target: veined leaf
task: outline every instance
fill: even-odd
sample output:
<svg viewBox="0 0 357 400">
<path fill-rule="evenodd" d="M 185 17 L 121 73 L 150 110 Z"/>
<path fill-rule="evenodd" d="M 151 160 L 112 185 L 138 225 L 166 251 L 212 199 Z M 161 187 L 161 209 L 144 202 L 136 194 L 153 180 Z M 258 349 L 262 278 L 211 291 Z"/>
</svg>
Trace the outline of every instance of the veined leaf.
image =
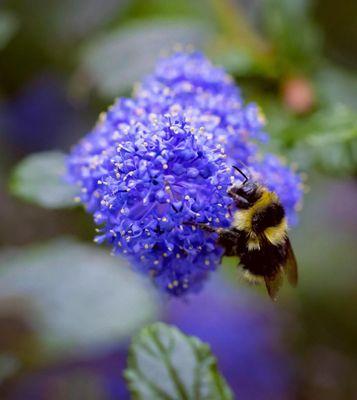
<svg viewBox="0 0 357 400">
<path fill-rule="evenodd" d="M 218 371 L 217 362 L 208 345 L 193 337 L 187 336 L 176 328 L 162 323 L 155 323 L 144 328 L 133 341 L 130 350 L 128 361 L 128 369 L 124 372 L 134 399 L 157 400 L 194 400 L 198 399 L 203 400 L 213 399 L 218 400 L 225 400 L 232 399 L 232 393 L 224 379 Z"/>
</svg>

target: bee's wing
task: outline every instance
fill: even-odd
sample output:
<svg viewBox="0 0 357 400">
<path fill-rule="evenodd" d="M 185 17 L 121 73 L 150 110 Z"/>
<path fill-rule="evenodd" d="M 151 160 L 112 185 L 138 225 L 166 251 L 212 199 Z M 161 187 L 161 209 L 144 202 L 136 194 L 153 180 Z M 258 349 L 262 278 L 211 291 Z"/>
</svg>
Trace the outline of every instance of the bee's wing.
<svg viewBox="0 0 357 400">
<path fill-rule="evenodd" d="M 287 256 L 285 265 L 283 265 L 283 268 L 287 276 L 287 278 L 290 284 L 294 287 L 296 287 L 298 282 L 298 272 L 296 259 L 293 251 L 292 248 L 289 238 L 287 238 L 286 241 L 285 245 L 286 245 Z"/>
<path fill-rule="evenodd" d="M 271 277 L 265 276 L 264 278 L 267 290 L 270 297 L 274 302 L 277 298 L 277 294 L 283 282 L 283 275 L 281 270 L 279 270 L 275 275 Z"/>
</svg>

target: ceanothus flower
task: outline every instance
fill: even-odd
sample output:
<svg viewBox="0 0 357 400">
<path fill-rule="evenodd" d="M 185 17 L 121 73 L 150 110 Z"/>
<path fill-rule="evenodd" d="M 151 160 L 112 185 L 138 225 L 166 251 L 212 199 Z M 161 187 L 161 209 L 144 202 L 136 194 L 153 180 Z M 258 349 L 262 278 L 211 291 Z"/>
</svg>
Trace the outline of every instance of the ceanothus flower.
<svg viewBox="0 0 357 400">
<path fill-rule="evenodd" d="M 148 111 L 153 110 L 157 113 L 176 112 L 182 112 L 190 123 L 198 129 L 204 129 L 211 133 L 212 140 L 225 146 L 227 154 L 233 160 L 249 165 L 259 149 L 254 141 L 266 141 L 267 137 L 263 130 L 264 124 L 264 118 L 258 106 L 254 104 L 244 105 L 240 92 L 234 82 L 233 78 L 228 75 L 223 68 L 214 66 L 201 52 L 178 52 L 169 57 L 159 60 L 153 74 L 149 75 L 136 90 L 135 96 Z"/>
<path fill-rule="evenodd" d="M 192 221 L 206 223 L 215 226 L 229 226 L 231 217 L 227 209 L 231 201 L 226 189 L 232 184 L 232 173 L 225 161 L 226 156 L 219 145 L 215 148 L 208 146 L 206 137 L 200 134 L 181 116 L 147 114 L 131 100 L 121 99 L 107 113 L 92 132 L 75 147 L 69 159 L 69 170 L 72 177 L 82 188 L 81 200 L 93 214 L 95 222 L 100 226 L 96 242 L 106 241 L 112 244 L 114 253 L 123 254 L 130 258 L 138 269 L 152 276 L 158 285 L 174 295 L 179 295 L 188 290 L 196 290 L 210 271 L 214 270 L 220 262 L 222 250 L 215 245 L 216 237 L 186 223 Z"/>
<path fill-rule="evenodd" d="M 119 99 L 106 113 L 100 116 L 98 124 L 73 150 L 68 160 L 69 178 L 80 187 L 79 199 L 93 216 L 98 228 L 97 242 L 106 242 L 112 245 L 114 254 L 125 254 L 137 269 L 151 276 L 159 287 L 174 295 L 198 290 L 209 273 L 219 265 L 223 250 L 216 245 L 216 235 L 196 228 L 192 223 L 203 223 L 218 227 L 229 227 L 232 220 L 231 199 L 227 193 L 228 188 L 241 179 L 232 169 L 232 165 L 245 165 L 251 177 L 277 192 L 286 208 L 289 221 L 294 221 L 295 209 L 301 198 L 300 178 L 273 156 L 261 157 L 258 142 L 267 139 L 263 129 L 263 120 L 257 106 L 251 104 L 244 106 L 237 87 L 223 69 L 215 67 L 201 53 L 178 53 L 159 62 L 154 74 L 146 78 L 133 99 Z"/>
<path fill-rule="evenodd" d="M 281 162 L 279 158 L 273 155 L 262 156 L 257 143 L 267 141 L 268 137 L 264 130 L 265 119 L 258 106 L 252 103 L 245 105 L 239 90 L 232 79 L 223 68 L 214 66 L 201 52 L 178 52 L 169 57 L 159 60 L 153 74 L 149 75 L 137 89 L 135 95 L 141 105 L 149 111 L 153 110 L 158 113 L 170 112 L 174 113 L 181 112 L 199 132 L 208 136 L 209 142 L 213 146 L 221 145 L 227 155 L 227 162 L 230 166 L 235 165 L 246 167 L 251 178 L 256 180 L 278 194 L 286 210 L 288 219 L 290 224 L 295 224 L 297 220 L 296 214 L 302 199 L 302 188 L 301 177 Z"/>
</svg>

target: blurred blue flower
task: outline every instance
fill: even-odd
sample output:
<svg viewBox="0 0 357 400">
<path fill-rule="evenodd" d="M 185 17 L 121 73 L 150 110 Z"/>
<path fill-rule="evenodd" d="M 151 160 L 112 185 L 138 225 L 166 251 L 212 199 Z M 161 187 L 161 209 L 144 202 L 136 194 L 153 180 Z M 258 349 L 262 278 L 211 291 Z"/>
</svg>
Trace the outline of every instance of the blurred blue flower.
<svg viewBox="0 0 357 400">
<path fill-rule="evenodd" d="M 294 373 L 294 361 L 288 354 L 284 319 L 272 304 L 244 289 L 233 286 L 216 274 L 204 290 L 191 301 L 184 302 L 171 299 L 167 306 L 168 322 L 175 325 L 187 334 L 196 336 L 210 345 L 214 354 L 218 360 L 218 366 L 223 375 L 227 380 L 237 399 L 244 400 L 289 399 L 294 398 L 293 392 L 295 388 Z"/>
<path fill-rule="evenodd" d="M 113 247 L 113 254 L 120 253 L 130 258 L 137 269 L 151 276 L 159 287 L 174 295 L 198 290 L 210 271 L 214 270 L 220 262 L 223 250 L 215 245 L 216 237 L 185 223 L 193 221 L 221 227 L 229 226 L 232 218 L 228 208 L 232 201 L 226 190 L 234 183 L 239 183 L 239 177 L 232 174 L 232 165 L 241 164 L 246 165 L 251 176 L 278 193 L 281 197 L 289 218 L 293 221 L 296 206 L 301 196 L 300 179 L 289 168 L 284 166 L 273 156 L 261 157 L 256 141 L 266 139 L 266 135 L 262 132 L 263 120 L 256 105 L 244 106 L 238 90 L 229 76 L 220 68 L 214 67 L 201 53 L 177 53 L 159 62 L 154 74 L 148 77 L 137 91 L 135 99 L 119 99 L 106 113 L 101 115 L 97 126 L 73 150 L 68 161 L 70 179 L 79 185 L 81 192 L 79 199 L 93 215 L 100 232 L 95 241 L 111 243 Z"/>
<path fill-rule="evenodd" d="M 123 400 L 130 399 L 130 396 L 123 378 L 123 371 L 126 367 L 127 349 L 123 347 L 117 347 L 119 348 L 110 350 L 106 353 L 99 354 L 89 358 L 67 360 L 37 369 L 36 371 L 28 372 L 16 377 L 7 387 L 7 400 L 43 400 L 76 399 L 110 400 L 119 399 Z"/>
<path fill-rule="evenodd" d="M 83 189 L 81 199 L 94 216 L 95 222 L 102 227 L 95 241 L 112 243 L 114 253 L 122 253 L 129 257 L 140 270 L 152 276 L 157 284 L 172 294 L 179 295 L 186 291 L 197 290 L 209 271 L 214 270 L 220 262 L 222 250 L 215 245 L 216 237 L 185 223 L 192 220 L 217 226 L 230 226 L 230 214 L 226 211 L 231 201 L 227 191 L 233 179 L 225 162 L 225 155 L 219 146 L 215 149 L 207 145 L 207 137 L 198 134 L 192 126 L 179 116 L 150 114 L 143 120 L 144 111 L 136 106 L 133 101 L 121 99 L 108 112 L 93 132 L 74 149 L 69 160 L 70 173 Z"/>
<path fill-rule="evenodd" d="M 82 114 L 70 103 L 65 90 L 65 85 L 61 77 L 50 73 L 44 73 L 32 80 L 13 98 L 3 104 L 0 110 L 1 118 L 0 124 L 3 131 L 9 144 L 15 148 L 16 152 L 25 153 L 46 150 L 55 147 L 67 147 L 70 142 L 73 141 L 73 135 L 81 131 L 86 124 Z"/>
</svg>

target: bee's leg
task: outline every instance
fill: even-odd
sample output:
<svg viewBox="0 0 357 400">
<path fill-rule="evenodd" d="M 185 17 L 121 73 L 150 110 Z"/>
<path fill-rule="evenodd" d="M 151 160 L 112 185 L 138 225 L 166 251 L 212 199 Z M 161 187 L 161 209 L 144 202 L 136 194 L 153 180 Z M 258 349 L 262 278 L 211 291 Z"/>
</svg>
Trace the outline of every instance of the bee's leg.
<svg viewBox="0 0 357 400">
<path fill-rule="evenodd" d="M 240 255 L 245 247 L 246 240 L 246 236 L 244 232 L 235 229 L 229 228 L 227 229 L 223 229 L 219 232 L 219 236 L 217 242 L 217 244 L 224 248 L 225 252 L 224 255 L 227 256 L 240 256 Z"/>
<path fill-rule="evenodd" d="M 222 229 L 223 228 L 219 228 L 213 227 L 209 225 L 202 223 L 197 223 L 188 221 L 183 224 L 188 225 L 204 230 L 208 232 L 214 233 L 218 233 L 219 234 Z"/>
<path fill-rule="evenodd" d="M 244 233 L 240 231 L 234 230 L 231 228 L 220 228 L 212 227 L 206 224 L 190 222 L 185 222 L 186 225 L 194 226 L 205 231 L 218 234 L 217 244 L 224 249 L 224 256 L 240 256 L 240 250 L 238 250 L 242 247 L 243 241 L 243 236 L 245 237 Z"/>
</svg>

